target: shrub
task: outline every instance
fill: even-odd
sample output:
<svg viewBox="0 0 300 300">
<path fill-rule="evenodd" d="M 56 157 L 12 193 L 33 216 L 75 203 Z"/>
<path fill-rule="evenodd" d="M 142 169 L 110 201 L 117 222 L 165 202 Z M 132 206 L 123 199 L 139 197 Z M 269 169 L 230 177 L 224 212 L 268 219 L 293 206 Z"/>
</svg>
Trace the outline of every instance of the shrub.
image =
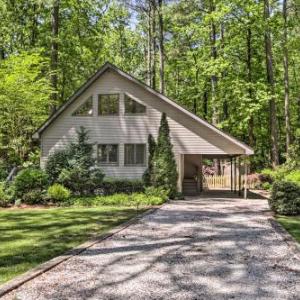
<svg viewBox="0 0 300 300">
<path fill-rule="evenodd" d="M 143 175 L 143 181 L 145 186 L 149 186 L 152 184 L 151 179 L 153 176 L 153 159 L 155 151 L 156 145 L 156 144 L 155 140 L 151 134 L 149 134 L 148 137 L 148 154 L 149 152 L 148 159 L 148 166 L 146 170 Z"/>
<path fill-rule="evenodd" d="M 168 198 L 169 192 L 169 191 L 164 189 L 163 187 L 147 187 L 145 190 L 145 195 L 149 197 L 158 197 L 164 200 L 165 201 L 167 201 L 169 197 Z"/>
<path fill-rule="evenodd" d="M 288 181 L 289 181 L 300 184 L 300 170 L 294 170 L 296 171 L 292 171 L 285 176 L 285 180 Z"/>
<path fill-rule="evenodd" d="M 263 190 L 270 190 L 272 187 L 272 185 L 268 182 L 264 182 L 261 186 Z"/>
<path fill-rule="evenodd" d="M 101 186 L 97 189 L 97 194 L 106 195 L 110 195 L 122 193 L 127 194 L 135 193 L 139 193 L 144 191 L 144 188 L 142 180 L 119 179 L 118 179 L 108 178 L 102 182 Z"/>
<path fill-rule="evenodd" d="M 282 180 L 284 177 L 287 171 L 286 170 L 284 167 L 278 167 L 274 170 L 272 169 L 263 169 L 261 172 L 261 173 L 265 178 L 267 180 L 263 181 L 261 180 L 264 179 L 260 177 L 260 180 L 263 182 L 267 181 L 267 182 L 271 183 L 275 181 Z"/>
<path fill-rule="evenodd" d="M 271 197 L 269 200 L 269 204 L 272 210 L 278 214 L 287 215 L 293 215 L 300 214 L 300 186 L 292 182 L 278 181 L 273 184 Z"/>
<path fill-rule="evenodd" d="M 45 192 L 39 189 L 34 189 L 32 190 L 27 192 L 22 195 L 22 200 L 25 204 L 29 204 L 30 205 L 43 203 L 45 200 Z"/>
<path fill-rule="evenodd" d="M 21 198 L 23 198 L 24 194 L 29 193 L 34 190 L 36 191 L 35 192 L 41 192 L 48 187 L 48 176 L 43 170 L 39 169 L 28 168 L 20 171 L 15 178 L 13 183 L 14 197 Z"/>
<path fill-rule="evenodd" d="M 69 169 L 63 169 L 58 179 L 59 182 L 68 188 L 76 194 L 81 195 L 88 195 L 93 194 L 95 189 L 101 186 L 104 176 L 103 172 L 98 168 L 94 168 L 88 170 L 79 165 Z"/>
<path fill-rule="evenodd" d="M 172 199 L 174 197 L 177 191 L 177 181 L 178 175 L 177 170 L 176 163 L 172 149 L 172 145 L 169 132 L 169 127 L 166 114 L 163 112 L 161 119 L 158 136 L 157 142 L 153 158 L 153 170 L 151 176 L 151 183 L 156 187 L 163 187 L 164 189 L 169 191 L 169 195 Z"/>
<path fill-rule="evenodd" d="M 48 188 L 47 193 L 48 198 L 49 198 L 55 201 L 62 202 L 60 201 L 65 201 L 69 198 L 71 194 L 70 190 L 66 188 L 62 185 L 55 183 L 57 184 L 54 184 Z"/>
<path fill-rule="evenodd" d="M 88 143 L 88 132 L 82 127 L 77 132 L 77 141 L 71 144 L 64 150 L 55 153 L 50 156 L 46 165 L 46 171 L 49 175 L 51 182 L 59 182 L 76 194 L 81 195 L 86 195 L 94 193 L 94 190 L 99 187 L 102 183 L 104 175 L 100 169 L 101 168 L 95 167 L 96 161 L 93 155 L 93 144 Z"/>
<path fill-rule="evenodd" d="M 51 183 L 55 182 L 58 178 L 62 170 L 63 169 L 68 167 L 69 150 L 61 150 L 56 152 L 55 152 L 49 156 L 49 157 L 46 164 L 45 170 L 49 177 L 49 179 Z"/>
<path fill-rule="evenodd" d="M 0 207 L 7 207 L 10 202 L 10 198 L 7 193 L 5 186 L 5 183 L 4 182 L 0 182 Z"/>
</svg>

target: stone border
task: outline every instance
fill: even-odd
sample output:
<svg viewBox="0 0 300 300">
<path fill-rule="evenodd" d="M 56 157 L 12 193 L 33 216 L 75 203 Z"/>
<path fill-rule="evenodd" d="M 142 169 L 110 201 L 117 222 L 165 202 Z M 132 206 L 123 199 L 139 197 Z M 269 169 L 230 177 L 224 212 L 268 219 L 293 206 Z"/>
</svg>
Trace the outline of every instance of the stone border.
<svg viewBox="0 0 300 300">
<path fill-rule="evenodd" d="M 288 231 L 278 222 L 274 216 L 269 218 L 268 219 L 268 220 L 274 230 L 281 236 L 283 240 L 294 253 L 296 258 L 300 260 L 300 245 Z"/>
<path fill-rule="evenodd" d="M 18 288 L 25 283 L 31 280 L 52 269 L 58 265 L 83 252 L 94 245 L 122 231 L 128 227 L 134 224 L 138 223 L 138 221 L 147 215 L 153 213 L 158 210 L 163 206 L 168 203 L 168 201 L 163 204 L 158 206 L 155 206 L 138 215 L 123 223 L 115 227 L 111 230 L 96 237 L 68 251 L 63 254 L 37 266 L 23 274 L 22 274 L 7 282 L 0 286 L 0 298 L 6 294 Z"/>
</svg>

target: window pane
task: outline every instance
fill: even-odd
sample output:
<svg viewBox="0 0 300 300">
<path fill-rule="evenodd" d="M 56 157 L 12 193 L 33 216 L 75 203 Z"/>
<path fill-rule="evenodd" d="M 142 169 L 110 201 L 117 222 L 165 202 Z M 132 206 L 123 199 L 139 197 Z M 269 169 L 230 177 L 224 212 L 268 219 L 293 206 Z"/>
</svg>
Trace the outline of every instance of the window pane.
<svg viewBox="0 0 300 300">
<path fill-rule="evenodd" d="M 98 145 L 98 162 L 105 164 L 113 163 L 117 163 L 118 161 L 118 145 L 110 144 L 104 144 L 102 145 Z"/>
<path fill-rule="evenodd" d="M 125 147 L 124 152 L 125 150 L 124 156 L 125 154 L 124 163 L 126 165 L 130 165 L 134 164 L 134 145 L 132 144 L 125 144 Z"/>
<path fill-rule="evenodd" d="M 72 115 L 75 116 L 92 116 L 93 114 L 93 104 L 92 97 L 89 97 Z"/>
<path fill-rule="evenodd" d="M 136 156 L 135 154 L 136 158 L 135 163 L 138 164 L 144 164 L 145 162 L 145 144 L 139 144 L 135 145 L 136 147 Z"/>
<path fill-rule="evenodd" d="M 111 163 L 117 163 L 118 161 L 118 145 L 107 145 L 109 156 L 108 161 Z"/>
<path fill-rule="evenodd" d="M 98 114 L 101 115 L 117 115 L 119 112 L 119 95 L 117 94 L 113 94 L 109 95 L 98 95 Z"/>
<path fill-rule="evenodd" d="M 103 163 L 107 162 L 107 156 L 108 158 L 106 147 L 106 145 L 98 145 L 98 161 L 101 162 L 105 162 Z"/>
<path fill-rule="evenodd" d="M 136 114 L 134 113 L 141 114 L 142 114 L 146 112 L 146 106 L 143 105 L 137 102 L 131 98 L 129 96 L 125 95 L 125 113 L 132 114 Z"/>
</svg>

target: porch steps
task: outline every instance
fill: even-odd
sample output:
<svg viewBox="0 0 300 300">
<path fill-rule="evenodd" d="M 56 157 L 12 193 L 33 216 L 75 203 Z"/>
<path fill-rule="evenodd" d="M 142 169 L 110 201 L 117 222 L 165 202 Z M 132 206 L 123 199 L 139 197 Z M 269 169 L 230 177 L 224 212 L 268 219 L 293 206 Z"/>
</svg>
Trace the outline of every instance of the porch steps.
<svg viewBox="0 0 300 300">
<path fill-rule="evenodd" d="M 185 178 L 183 181 L 183 194 L 186 195 L 191 196 L 196 195 L 198 194 L 197 189 L 197 182 L 193 179 Z"/>
</svg>

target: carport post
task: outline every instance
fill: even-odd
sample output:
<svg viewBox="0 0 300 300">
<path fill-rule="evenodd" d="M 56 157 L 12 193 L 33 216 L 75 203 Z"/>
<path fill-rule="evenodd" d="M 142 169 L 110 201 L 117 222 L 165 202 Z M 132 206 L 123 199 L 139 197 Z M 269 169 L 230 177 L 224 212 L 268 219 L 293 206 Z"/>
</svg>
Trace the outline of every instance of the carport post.
<svg viewBox="0 0 300 300">
<path fill-rule="evenodd" d="M 236 167 L 236 156 L 234 159 L 234 190 L 235 194 L 237 190 L 236 189 L 236 182 L 237 184 L 236 179 L 237 172 Z"/>
<path fill-rule="evenodd" d="M 248 170 L 247 166 L 247 162 L 248 161 L 244 160 L 244 199 L 247 199 L 247 173 L 248 171 L 247 168 Z"/>
<path fill-rule="evenodd" d="M 238 161 L 238 168 L 239 172 L 238 177 L 238 195 L 241 196 L 241 159 L 239 156 Z"/>
<path fill-rule="evenodd" d="M 233 166 L 232 161 L 232 156 L 230 159 L 230 183 L 231 193 L 233 190 L 233 175 L 232 164 Z"/>
</svg>

